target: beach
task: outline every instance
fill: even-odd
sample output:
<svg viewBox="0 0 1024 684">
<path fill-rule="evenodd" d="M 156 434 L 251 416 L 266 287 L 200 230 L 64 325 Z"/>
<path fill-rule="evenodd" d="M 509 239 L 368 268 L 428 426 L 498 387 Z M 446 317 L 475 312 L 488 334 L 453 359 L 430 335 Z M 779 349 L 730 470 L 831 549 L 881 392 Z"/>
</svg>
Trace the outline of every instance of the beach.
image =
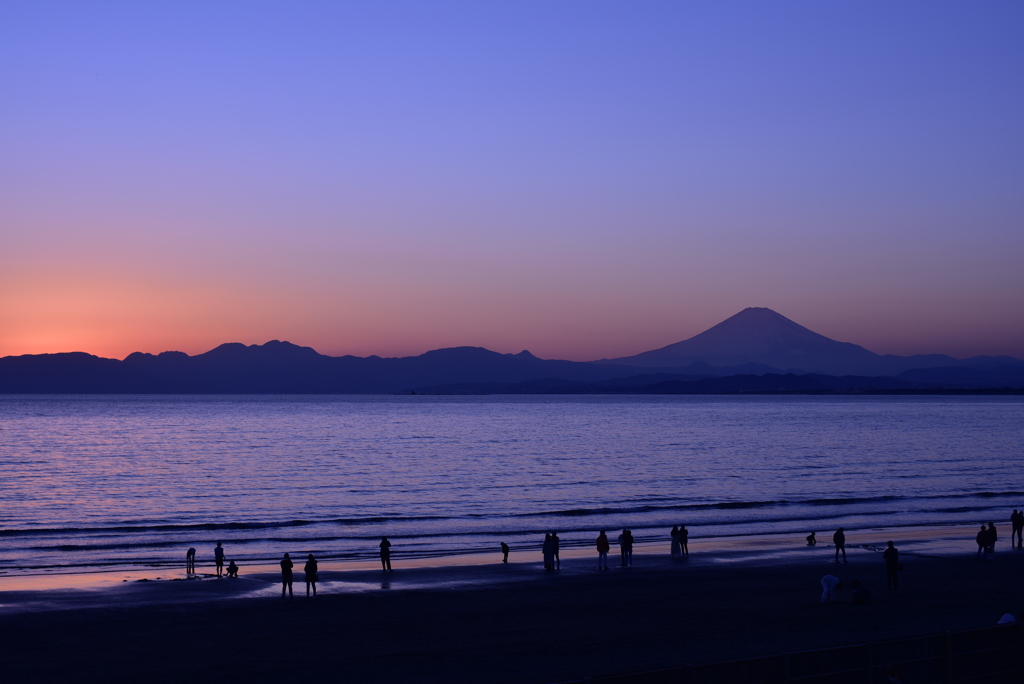
<svg viewBox="0 0 1024 684">
<path fill-rule="evenodd" d="M 808 549 L 797 539 L 735 540 L 722 546 L 692 544 L 690 560 L 672 561 L 665 545 L 638 547 L 633 568 L 621 569 L 614 547 L 610 571 L 598 572 L 594 556 L 579 549 L 563 557 L 561 572 L 543 572 L 536 552 L 503 565 L 497 553 L 491 558 L 438 559 L 404 567 L 396 554 L 393 574 L 372 567 L 322 568 L 319 596 L 307 600 L 301 573 L 296 572 L 295 599 L 281 599 L 277 573 L 270 568 L 244 569 L 240 579 L 175 579 L 183 574 L 152 571 L 153 579 L 73 585 L 46 577 L 47 585 L 0 585 L 0 641 L 3 645 L 5 675 L 12 681 L 119 681 L 139 678 L 158 681 L 216 678 L 261 681 L 314 677 L 325 681 L 508 682 L 553 682 L 992 625 L 1005 613 L 1024 609 L 1024 551 L 1011 550 L 1006 535 L 991 560 L 974 559 L 966 538 L 954 535 L 940 547 L 941 529 L 851 531 L 848 563 L 834 563 L 834 551 L 819 533 L 820 545 Z M 897 539 L 905 566 L 897 591 L 887 591 L 879 541 L 888 535 Z M 847 583 L 835 604 L 821 604 L 820 578 L 834 573 Z M 874 593 L 871 605 L 853 605 L 848 582 L 856 577 Z"/>
</svg>

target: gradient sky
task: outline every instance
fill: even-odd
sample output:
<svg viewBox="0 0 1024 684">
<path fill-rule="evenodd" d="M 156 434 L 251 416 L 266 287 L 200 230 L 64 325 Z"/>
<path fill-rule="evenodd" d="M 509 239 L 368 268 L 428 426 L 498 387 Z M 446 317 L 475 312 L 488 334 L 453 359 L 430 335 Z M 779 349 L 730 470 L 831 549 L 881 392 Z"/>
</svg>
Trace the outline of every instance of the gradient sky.
<svg viewBox="0 0 1024 684">
<path fill-rule="evenodd" d="M 776 2 L 154 3 L 149 2 L 0 3 L 0 355 L 80 350 L 120 358 L 135 350 L 203 352 L 222 342 L 285 339 L 334 355 L 407 355 L 456 344 L 580 360 L 638 353 L 689 337 L 748 306 L 767 306 L 818 332 L 883 353 L 1024 354 L 1024 2 Z"/>
</svg>

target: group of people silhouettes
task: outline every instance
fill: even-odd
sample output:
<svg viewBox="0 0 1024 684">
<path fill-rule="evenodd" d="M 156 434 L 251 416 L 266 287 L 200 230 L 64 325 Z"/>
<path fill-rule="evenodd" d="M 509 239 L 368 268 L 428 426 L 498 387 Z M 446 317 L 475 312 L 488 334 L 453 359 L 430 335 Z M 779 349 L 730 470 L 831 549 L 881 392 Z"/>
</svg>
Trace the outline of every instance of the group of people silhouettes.
<svg viewBox="0 0 1024 684">
<path fill-rule="evenodd" d="M 230 578 L 238 578 L 239 568 L 233 560 L 229 562 L 225 572 L 224 564 L 226 559 L 222 542 L 217 542 L 214 552 L 215 576 L 220 577 L 225 575 Z M 294 564 L 289 553 L 285 553 L 279 564 L 281 569 L 282 597 L 293 596 L 293 572 Z M 307 597 L 316 595 L 316 585 L 319 579 L 318 570 L 318 562 L 311 552 L 303 567 Z M 384 572 L 392 572 L 390 556 L 392 544 L 385 535 L 379 545 L 382 567 Z M 196 574 L 195 569 L 196 548 L 188 548 L 186 555 L 186 574 L 191 575 Z M 507 546 L 503 544 L 506 548 L 506 563 L 507 561 Z"/>
<path fill-rule="evenodd" d="M 987 527 L 983 523 L 979 531 L 976 536 L 976 541 L 978 548 L 977 557 L 990 557 L 994 554 L 995 546 L 998 535 L 996 527 L 990 522 Z M 1012 536 L 1010 541 L 1013 542 Z M 1015 509 L 1014 513 L 1017 513 Z"/>
<path fill-rule="evenodd" d="M 557 532 L 545 533 L 542 549 L 544 570 L 560 570 L 560 539 Z M 887 589 L 894 590 L 898 587 L 898 574 L 902 567 L 894 542 L 889 541 L 882 555 L 885 562 Z M 689 532 L 684 525 L 674 525 L 670 532 L 670 554 L 673 559 L 687 558 L 689 554 L 688 543 Z M 982 526 L 976 537 L 979 557 L 993 555 L 998 532 L 993 522 Z M 234 560 L 230 561 L 225 571 L 225 553 L 221 542 L 217 542 L 214 552 L 215 573 L 217 577 L 237 578 L 239 569 Z M 631 529 L 626 528 L 617 537 L 620 553 L 620 567 L 632 567 L 634 539 Z M 318 580 L 318 562 L 313 554 L 308 554 L 304 569 L 307 597 L 316 595 L 316 584 Z M 1024 510 L 1013 509 L 1012 520 L 1011 546 L 1024 549 Z M 286 552 L 281 562 L 282 597 L 293 596 L 293 562 Z M 596 540 L 599 570 L 607 570 L 611 545 L 605 530 L 601 530 Z M 839 578 L 830 574 L 822 578 L 822 603 L 835 601 L 836 591 L 844 586 Z M 393 572 L 391 564 L 391 543 L 385 535 L 378 545 L 383 573 Z M 836 564 L 841 554 L 846 564 L 846 537 L 844 527 L 839 527 L 833 535 Z M 857 580 L 853 580 L 854 602 L 865 603 L 870 602 L 870 591 Z M 186 554 L 186 573 L 194 576 L 196 548 L 189 548 Z M 508 563 L 510 547 L 501 541 L 502 563 Z M 817 545 L 816 532 L 811 532 L 806 538 L 807 546 Z"/>
<path fill-rule="evenodd" d="M 545 533 L 542 548 L 544 570 L 560 570 L 560 539 L 557 532 Z M 671 541 L 671 555 L 673 559 L 688 556 L 688 538 L 689 532 L 685 526 L 673 526 L 670 533 Z M 617 537 L 620 553 L 620 567 L 631 567 L 635 540 L 630 529 L 624 529 Z M 608 570 L 608 554 L 612 548 L 605 529 L 600 531 L 596 541 L 596 548 L 598 555 L 598 570 Z M 508 562 L 509 547 L 505 542 L 501 542 L 504 563 Z"/>
<path fill-rule="evenodd" d="M 898 586 L 898 573 L 902 568 L 902 564 L 899 560 L 899 552 L 892 541 L 888 541 L 887 546 L 882 555 L 886 569 L 887 590 L 896 590 Z M 822 593 L 821 598 L 821 603 L 830 603 L 837 600 L 837 592 L 844 587 L 840 578 L 831 574 L 826 574 L 821 580 Z M 853 602 L 860 604 L 870 603 L 871 593 L 869 589 L 857 579 L 853 579 L 851 583 L 853 590 Z M 808 546 L 816 545 L 813 532 L 808 538 Z M 835 534 L 843 534 L 842 539 L 845 547 L 845 535 L 842 527 Z M 837 551 L 836 562 L 838 562 L 838 544 Z M 844 563 L 846 562 L 844 549 Z"/>
<path fill-rule="evenodd" d="M 313 554 L 308 554 L 306 563 L 303 568 L 306 587 L 306 594 L 309 598 L 312 590 L 312 596 L 316 597 L 316 584 L 318 580 L 318 563 Z M 293 597 L 293 569 L 294 565 L 290 557 L 290 553 L 285 553 L 283 558 L 280 562 L 282 577 L 282 599 L 286 596 Z"/>
<path fill-rule="evenodd" d="M 225 575 L 230 578 L 237 578 L 239 568 L 232 559 L 225 570 L 224 564 L 225 560 L 224 550 L 221 542 L 217 542 L 214 552 L 215 572 L 216 576 L 220 577 Z M 188 549 L 186 556 L 186 574 L 191 575 L 196 574 L 195 569 L 195 561 L 196 549 L 193 547 Z"/>
<path fill-rule="evenodd" d="M 976 538 L 978 549 L 976 557 L 981 558 L 993 557 L 998 536 L 998 532 L 995 524 L 991 522 L 986 525 L 982 524 Z M 1011 548 L 1024 549 L 1024 513 L 1024 509 L 1020 510 L 1014 509 L 1010 517 L 1011 527 Z"/>
<path fill-rule="evenodd" d="M 683 524 L 679 526 L 673 526 L 670 532 L 671 542 L 671 558 L 680 558 L 688 556 L 688 538 L 689 532 Z"/>
<path fill-rule="evenodd" d="M 846 562 L 846 555 L 845 546 L 846 540 L 844 528 L 839 527 L 833 536 L 833 541 L 835 548 L 835 559 L 838 564 L 841 552 L 843 556 L 843 562 Z M 808 546 L 817 546 L 816 532 L 812 531 L 805 539 Z"/>
</svg>

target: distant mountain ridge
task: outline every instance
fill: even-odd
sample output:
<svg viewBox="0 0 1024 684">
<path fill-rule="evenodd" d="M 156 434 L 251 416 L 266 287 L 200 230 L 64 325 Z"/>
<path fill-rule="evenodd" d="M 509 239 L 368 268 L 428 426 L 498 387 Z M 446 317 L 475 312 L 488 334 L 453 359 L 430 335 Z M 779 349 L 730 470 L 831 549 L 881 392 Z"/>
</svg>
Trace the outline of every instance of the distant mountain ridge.
<svg viewBox="0 0 1024 684">
<path fill-rule="evenodd" d="M 518 354 L 503 354 L 472 346 L 434 350 L 415 357 L 391 358 L 320 355 L 314 349 L 274 340 L 263 345 L 223 344 L 208 352 L 192 356 L 179 352 L 164 352 L 157 355 L 135 352 L 122 361 L 102 358 L 78 352 L 0 358 L 0 393 L 242 393 L 407 393 L 416 387 L 456 382 L 515 382 L 552 376 L 571 381 L 597 381 L 635 374 L 635 368 L 540 359 L 525 351 Z"/>
<path fill-rule="evenodd" d="M 136 351 L 121 361 L 78 352 L 0 357 L 0 393 L 328 394 L 439 392 L 444 393 L 697 393 L 824 391 L 847 391 L 864 389 L 911 390 L 1024 387 L 1024 362 L 1008 357 L 978 357 L 961 361 L 941 355 L 907 357 L 881 356 L 853 344 L 830 340 L 768 309 L 747 309 L 693 338 L 631 357 L 590 362 L 539 359 L 527 351 L 507 355 L 474 346 L 437 349 L 418 356 L 393 358 L 321 355 L 311 348 L 275 340 L 259 345 L 228 343 L 196 356 L 170 351 L 155 355 Z"/>
<path fill-rule="evenodd" d="M 600 360 L 595 363 L 644 367 L 677 368 L 703 362 L 713 366 L 731 366 L 754 363 L 789 372 L 816 373 L 834 375 L 894 376 L 912 369 L 957 366 L 980 369 L 1024 363 L 1011 357 L 996 357 L 982 356 L 969 359 L 957 359 L 944 355 L 921 355 L 905 357 L 877 354 L 855 344 L 833 340 L 810 330 L 768 308 L 751 307 L 744 310 L 694 337 L 654 350 L 627 357 Z"/>
</svg>

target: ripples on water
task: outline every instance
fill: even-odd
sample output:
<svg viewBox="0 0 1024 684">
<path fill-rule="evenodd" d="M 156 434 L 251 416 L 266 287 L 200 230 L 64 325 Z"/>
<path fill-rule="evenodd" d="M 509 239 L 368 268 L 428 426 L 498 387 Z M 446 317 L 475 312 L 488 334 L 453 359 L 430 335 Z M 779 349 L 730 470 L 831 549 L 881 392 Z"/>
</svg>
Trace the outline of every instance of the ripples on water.
<svg viewBox="0 0 1024 684">
<path fill-rule="evenodd" d="M 502 539 L 518 549 L 537 545 L 545 530 L 558 530 L 565 545 L 590 544 L 596 529 L 631 527 L 639 539 L 662 538 L 673 524 L 687 524 L 693 537 L 862 527 L 1003 520 L 1011 508 L 1024 506 L 1024 402 L 1018 397 L 612 397 L 93 396 L 0 396 L 0 570 L 131 564 L 179 561 L 188 545 L 198 547 L 200 560 L 221 539 L 235 560 L 268 559 L 286 551 L 328 558 L 370 557 L 381 534 L 391 537 L 396 556 L 493 551 Z"/>
</svg>

